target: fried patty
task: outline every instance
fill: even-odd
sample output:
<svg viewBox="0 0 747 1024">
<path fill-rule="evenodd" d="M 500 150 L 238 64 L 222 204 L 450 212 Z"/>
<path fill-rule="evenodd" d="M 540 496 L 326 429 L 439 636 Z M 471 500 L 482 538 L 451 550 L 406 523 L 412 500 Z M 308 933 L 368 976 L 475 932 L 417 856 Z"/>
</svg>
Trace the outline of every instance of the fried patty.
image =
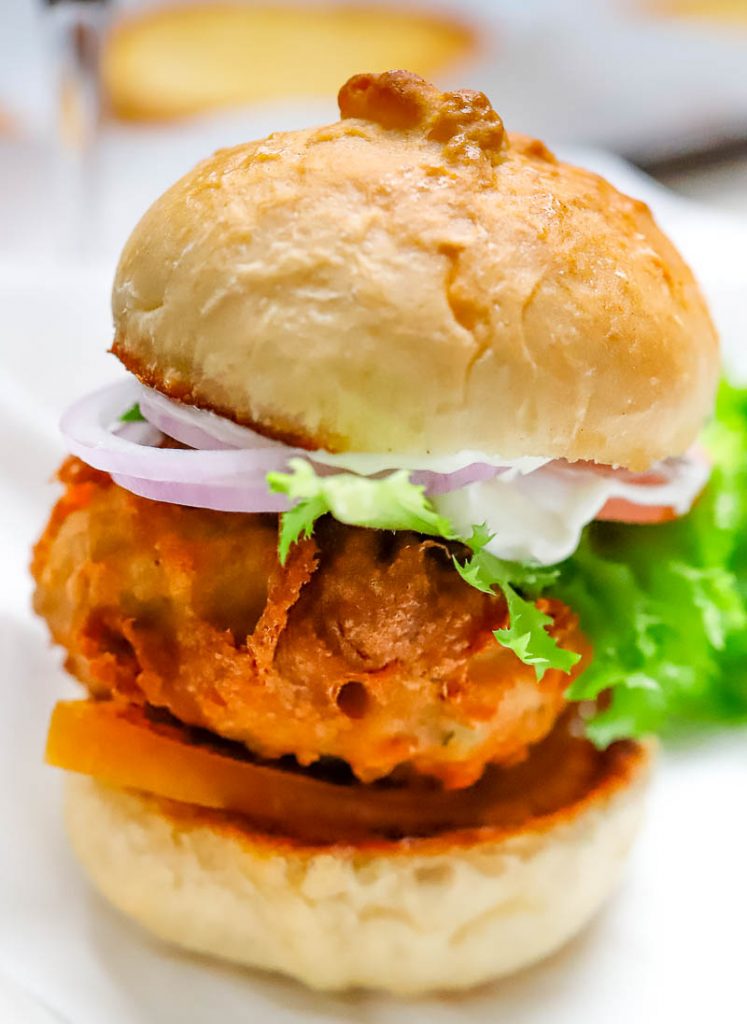
<svg viewBox="0 0 747 1024">
<path fill-rule="evenodd" d="M 463 582 L 451 563 L 458 547 L 416 534 L 347 527 L 325 518 L 313 537 L 294 546 L 284 567 L 277 560 L 277 518 L 188 508 L 139 498 L 76 459 L 67 460 L 59 473 L 66 488 L 36 549 L 32 569 L 37 584 L 35 606 L 67 653 L 67 668 L 94 694 L 164 708 L 183 722 L 241 742 L 262 758 L 291 756 L 304 766 L 326 757 L 343 758 L 361 781 L 369 782 L 399 770 L 436 776 L 448 787 L 465 787 L 480 777 L 487 763 L 514 764 L 551 730 L 562 709 L 569 676 L 550 669 L 539 683 L 533 670 L 496 642 L 491 632 L 507 623 L 503 597 L 483 594 Z M 540 604 L 554 619 L 552 631 L 563 646 L 586 651 L 574 615 L 557 601 L 543 600 Z"/>
</svg>

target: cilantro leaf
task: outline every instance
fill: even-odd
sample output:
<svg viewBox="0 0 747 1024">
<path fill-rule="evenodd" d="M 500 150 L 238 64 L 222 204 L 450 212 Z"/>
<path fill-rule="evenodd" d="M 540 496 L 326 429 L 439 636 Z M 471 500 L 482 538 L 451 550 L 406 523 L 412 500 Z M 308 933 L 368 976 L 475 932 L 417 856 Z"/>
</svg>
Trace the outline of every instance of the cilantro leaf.
<svg viewBox="0 0 747 1024">
<path fill-rule="evenodd" d="M 124 423 L 139 422 L 146 422 L 146 419 L 141 412 L 139 403 L 135 403 L 130 408 L 120 415 L 119 420 Z"/>
</svg>

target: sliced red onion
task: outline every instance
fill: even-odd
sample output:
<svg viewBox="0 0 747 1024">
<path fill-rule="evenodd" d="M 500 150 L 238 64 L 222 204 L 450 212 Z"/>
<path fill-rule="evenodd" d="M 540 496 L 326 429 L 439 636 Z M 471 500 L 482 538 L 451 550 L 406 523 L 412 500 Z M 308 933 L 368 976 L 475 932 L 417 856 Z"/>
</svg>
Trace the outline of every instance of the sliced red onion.
<svg viewBox="0 0 747 1024">
<path fill-rule="evenodd" d="M 412 482 L 424 486 L 429 495 L 434 496 L 457 490 L 474 483 L 483 482 L 508 472 L 508 468 L 489 465 L 485 463 L 473 463 L 460 470 L 449 473 L 438 473 L 430 471 L 414 471 L 409 475 Z"/>
<path fill-rule="evenodd" d="M 532 472 L 548 462 L 546 458 L 526 457 L 512 460 L 468 450 L 442 454 L 420 453 L 405 454 L 365 452 L 331 452 L 321 449 L 308 450 L 287 446 L 212 412 L 170 399 L 153 389 L 143 387 L 139 405 L 146 419 L 170 436 L 193 447 L 215 450 L 230 448 L 264 448 L 285 449 L 289 455 L 307 458 L 317 466 L 328 466 L 339 471 L 346 470 L 363 476 L 374 476 L 398 469 L 407 469 L 422 476 L 424 484 L 430 481 L 441 489 L 462 487 L 467 483 L 493 477 L 492 469 L 517 474 Z M 450 485 L 449 480 L 453 475 L 455 481 Z"/>
<path fill-rule="evenodd" d="M 93 393 L 76 402 L 64 415 L 61 422 L 61 429 L 71 452 L 95 468 L 125 477 L 166 483 L 235 485 L 237 477 L 261 486 L 268 471 L 284 469 L 294 450 L 281 446 L 247 449 L 231 449 L 212 451 L 159 448 L 135 442 L 126 437 L 120 415 L 142 396 L 140 386 L 134 381 L 126 380 Z"/>
<path fill-rule="evenodd" d="M 142 415 L 152 424 L 172 438 L 193 448 L 208 450 L 253 449 L 282 449 L 289 450 L 289 446 L 284 445 L 212 412 L 172 400 L 153 389 L 141 386 L 139 404 Z M 301 449 L 292 449 L 293 454 L 304 454 Z"/>
<path fill-rule="evenodd" d="M 157 447 L 164 441 L 164 433 L 149 422 L 132 421 L 134 422 L 122 422 L 120 426 L 114 429 L 115 435 L 139 446 Z"/>
<path fill-rule="evenodd" d="M 585 464 L 581 466 L 559 462 L 547 467 L 546 473 L 562 473 L 567 478 L 585 479 L 598 478 L 605 480 L 608 499 L 619 498 L 641 506 L 672 508 L 677 515 L 686 514 L 707 483 L 711 470 L 711 462 L 705 450 L 694 444 L 684 455 L 670 458 L 656 463 L 647 471 L 640 473 Z"/>
<path fill-rule="evenodd" d="M 252 513 L 286 511 L 291 505 L 284 495 L 270 493 L 266 486 L 259 487 L 253 481 L 243 485 L 239 478 L 233 486 L 193 483 L 159 482 L 115 474 L 111 477 L 118 485 L 135 494 L 148 499 L 187 506 L 229 512 Z"/>
<path fill-rule="evenodd" d="M 63 416 L 61 427 L 71 452 L 93 467 L 112 474 L 118 484 L 144 497 L 192 506 L 246 512 L 276 512 L 288 508 L 286 500 L 268 490 L 265 480 L 268 471 L 286 469 L 289 458 L 304 457 L 312 461 L 321 476 L 340 471 L 326 461 L 334 458 L 331 453 L 307 452 L 269 439 L 210 412 L 174 402 L 129 378 L 93 393 L 76 402 Z M 413 479 L 434 495 L 478 481 L 489 479 L 508 468 L 473 461 L 447 474 L 426 469 L 413 473 Z M 123 423 L 120 415 L 137 402 L 148 423 Z M 164 434 L 191 447 L 187 449 L 158 448 Z M 375 475 L 382 472 L 377 463 L 370 462 Z M 374 460 L 387 459 L 383 456 L 373 456 Z"/>
<path fill-rule="evenodd" d="M 412 481 L 425 487 L 432 497 L 470 489 L 500 477 L 500 485 L 520 484 L 522 477 L 531 477 L 531 487 L 551 488 L 553 479 L 561 479 L 567 485 L 606 477 L 605 491 L 638 504 L 666 505 L 685 513 L 708 479 L 708 462 L 692 451 L 680 458 L 666 460 L 642 475 L 588 464 L 530 458 L 508 461 L 474 452 L 461 452 L 444 456 L 311 452 L 273 441 L 213 413 L 175 402 L 129 378 L 90 394 L 73 405 L 63 416 L 61 427 L 71 452 L 90 465 L 108 473 L 123 487 L 146 498 L 197 507 L 238 512 L 279 512 L 289 507 L 285 498 L 267 490 L 266 473 L 285 469 L 293 456 L 307 458 L 321 475 L 352 471 L 365 476 L 377 476 L 398 468 L 410 469 Z M 138 402 L 147 423 L 122 423 L 121 414 Z M 190 448 L 186 449 L 158 448 L 164 433 Z"/>
</svg>

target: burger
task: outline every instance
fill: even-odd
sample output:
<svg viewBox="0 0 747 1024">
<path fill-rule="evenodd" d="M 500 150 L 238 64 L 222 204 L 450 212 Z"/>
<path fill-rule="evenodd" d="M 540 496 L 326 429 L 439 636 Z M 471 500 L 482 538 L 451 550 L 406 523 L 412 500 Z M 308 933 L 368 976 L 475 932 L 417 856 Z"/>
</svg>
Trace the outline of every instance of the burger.
<svg viewBox="0 0 747 1024">
<path fill-rule="evenodd" d="M 325 990 L 362 986 L 406 993 L 474 986 L 547 956 L 585 925 L 613 888 L 638 826 L 654 735 L 671 719 L 694 720 L 727 697 L 723 653 L 746 625 L 724 495 L 734 474 L 695 443 L 713 405 L 718 373 L 717 337 L 693 275 L 645 207 L 588 172 L 559 162 L 539 141 L 507 132 L 484 94 L 442 91 L 400 71 L 353 76 L 339 91 L 340 121 L 325 127 L 279 134 L 214 154 L 179 181 L 148 210 L 125 246 L 113 286 L 114 352 L 129 373 L 68 410 L 61 425 L 71 453 L 58 475 L 65 489 L 34 552 L 35 605 L 87 695 L 53 709 L 46 759 L 67 772 L 66 818 L 73 847 L 94 884 L 113 905 L 168 942 L 238 963 L 278 971 Z"/>
</svg>

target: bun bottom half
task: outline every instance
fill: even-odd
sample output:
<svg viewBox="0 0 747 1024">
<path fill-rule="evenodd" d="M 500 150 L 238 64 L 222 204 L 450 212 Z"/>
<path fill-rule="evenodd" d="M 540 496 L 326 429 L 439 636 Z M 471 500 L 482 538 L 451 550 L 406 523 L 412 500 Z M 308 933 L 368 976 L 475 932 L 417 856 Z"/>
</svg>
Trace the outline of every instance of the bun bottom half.
<svg viewBox="0 0 747 1024">
<path fill-rule="evenodd" d="M 651 750 L 631 743 L 620 770 L 561 813 L 503 833 L 490 830 L 445 833 L 432 838 L 320 846 L 255 832 L 244 819 L 109 787 L 82 775 L 68 777 L 65 819 L 76 854 L 99 891 L 114 906 L 160 938 L 187 949 L 244 965 L 284 973 L 316 989 L 335 990 L 363 987 L 405 994 L 464 989 L 504 976 L 544 958 L 564 944 L 590 920 L 615 885 L 639 824 Z"/>
</svg>

